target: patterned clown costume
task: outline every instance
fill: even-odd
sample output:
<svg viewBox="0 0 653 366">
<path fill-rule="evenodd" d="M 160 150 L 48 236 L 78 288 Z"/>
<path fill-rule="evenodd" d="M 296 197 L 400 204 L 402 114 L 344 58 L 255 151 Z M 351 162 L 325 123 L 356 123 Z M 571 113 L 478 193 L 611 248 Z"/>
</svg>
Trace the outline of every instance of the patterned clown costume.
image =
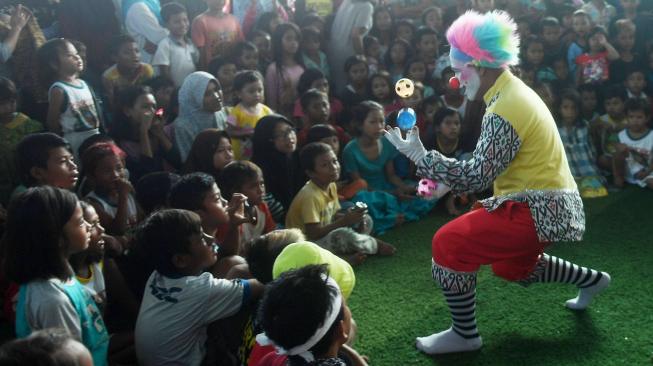
<svg viewBox="0 0 653 366">
<path fill-rule="evenodd" d="M 417 340 L 417 348 L 429 354 L 468 351 L 479 349 L 483 345 L 476 326 L 475 309 L 476 273 L 481 265 L 490 265 L 497 276 L 526 285 L 536 282 L 559 282 L 573 284 L 580 288 L 579 295 L 565 304 L 572 309 L 584 309 L 596 293 L 608 286 L 610 279 L 608 274 L 577 265 L 544 253 L 544 249 L 554 241 L 581 241 L 585 226 L 583 204 L 570 170 L 556 125 L 547 107 L 538 95 L 508 70 L 506 66 L 517 63 L 519 43 L 514 22 L 506 13 L 497 11 L 483 15 L 473 12 L 466 13 L 453 23 L 447 33 L 453 65 L 467 64 L 476 69 L 494 69 L 499 75 L 482 97 L 487 107 L 482 120 L 481 135 L 471 160 L 461 161 L 445 157 L 435 150 L 412 156 L 404 144 L 404 151 L 416 162 L 418 175 L 446 184 L 456 193 L 481 191 L 493 184 L 494 196 L 481 202 L 478 208 L 446 224 L 435 234 L 432 244 L 432 276 L 441 288 L 452 315 L 452 326 L 447 330 Z M 412 136 L 403 141 L 396 135 L 387 137 L 395 144 L 410 143 Z M 465 72 L 457 70 L 457 77 Z"/>
</svg>

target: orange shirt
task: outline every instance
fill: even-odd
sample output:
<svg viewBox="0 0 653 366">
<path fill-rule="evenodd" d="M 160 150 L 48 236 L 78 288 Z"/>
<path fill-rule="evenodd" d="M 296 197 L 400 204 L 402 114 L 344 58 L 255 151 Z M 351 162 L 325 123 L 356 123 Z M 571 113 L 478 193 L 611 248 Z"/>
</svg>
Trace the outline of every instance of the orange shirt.
<svg viewBox="0 0 653 366">
<path fill-rule="evenodd" d="M 212 16 L 205 13 L 199 15 L 192 21 L 191 34 L 193 42 L 198 48 L 207 47 L 210 60 L 219 55 L 226 55 L 228 50 L 237 42 L 244 40 L 244 36 L 237 18 L 230 14 L 224 14 L 220 17 Z"/>
</svg>

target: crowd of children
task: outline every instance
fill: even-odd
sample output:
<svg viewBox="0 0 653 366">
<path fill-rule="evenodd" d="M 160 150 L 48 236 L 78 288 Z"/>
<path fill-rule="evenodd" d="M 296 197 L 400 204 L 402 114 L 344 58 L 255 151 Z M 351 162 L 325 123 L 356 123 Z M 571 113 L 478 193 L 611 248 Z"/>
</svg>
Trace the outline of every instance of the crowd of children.
<svg viewBox="0 0 653 366">
<path fill-rule="evenodd" d="M 4 320 L 20 339 L 0 348 L 0 363 L 27 364 L 41 356 L 70 361 L 92 358 L 94 364 L 342 365 L 365 365 L 367 361 L 351 348 L 356 327 L 345 301 L 356 283 L 351 265 L 360 265 L 368 255 L 391 255 L 398 249 L 376 237 L 399 225 L 427 216 L 440 202 L 417 197 L 415 167 L 384 138 L 385 125 L 395 125 L 399 109 L 413 107 L 424 146 L 462 160 L 475 148 L 485 105 L 467 99 L 447 82 L 453 74 L 444 32 L 457 16 L 472 8 L 481 12 L 504 8 L 516 19 L 521 37 L 521 64 L 512 71 L 540 95 L 555 117 L 572 173 L 584 198 L 617 193 L 627 183 L 653 190 L 653 134 L 652 130 L 653 48 L 648 36 L 653 28 L 653 6 L 641 0 L 430 1 L 392 0 L 258 0 L 245 7 L 237 0 L 98 0 L 63 0 L 29 8 L 18 3 L 0 10 L 0 215 L 2 232 L 0 290 Z M 451 215 L 460 215 L 482 192 L 443 196 L 441 206 Z M 415 92 L 405 99 L 395 95 L 395 82 L 403 77 L 414 80 Z M 110 20 L 70 19 L 72 13 L 91 17 L 101 7 Z M 80 352 L 79 341 L 90 354 Z"/>
</svg>

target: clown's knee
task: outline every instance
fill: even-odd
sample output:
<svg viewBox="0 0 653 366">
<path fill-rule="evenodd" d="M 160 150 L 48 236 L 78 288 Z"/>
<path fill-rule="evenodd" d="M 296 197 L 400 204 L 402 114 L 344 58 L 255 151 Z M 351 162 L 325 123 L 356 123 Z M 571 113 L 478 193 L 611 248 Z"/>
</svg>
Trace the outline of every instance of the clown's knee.
<svg viewBox="0 0 653 366">
<path fill-rule="evenodd" d="M 456 270 L 464 270 L 458 265 L 464 250 L 465 244 L 464 242 L 465 238 L 454 228 L 448 228 L 445 226 L 437 231 L 432 240 L 432 255 L 435 262 L 446 267 Z"/>
</svg>

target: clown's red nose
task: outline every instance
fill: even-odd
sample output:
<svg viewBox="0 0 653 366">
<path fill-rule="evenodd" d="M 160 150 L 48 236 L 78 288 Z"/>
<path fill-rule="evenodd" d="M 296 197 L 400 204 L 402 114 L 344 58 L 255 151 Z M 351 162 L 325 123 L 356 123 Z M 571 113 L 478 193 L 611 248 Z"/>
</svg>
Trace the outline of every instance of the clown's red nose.
<svg viewBox="0 0 653 366">
<path fill-rule="evenodd" d="M 449 85 L 451 89 L 459 89 L 460 87 L 460 82 L 458 78 L 454 76 L 449 79 Z"/>
</svg>

